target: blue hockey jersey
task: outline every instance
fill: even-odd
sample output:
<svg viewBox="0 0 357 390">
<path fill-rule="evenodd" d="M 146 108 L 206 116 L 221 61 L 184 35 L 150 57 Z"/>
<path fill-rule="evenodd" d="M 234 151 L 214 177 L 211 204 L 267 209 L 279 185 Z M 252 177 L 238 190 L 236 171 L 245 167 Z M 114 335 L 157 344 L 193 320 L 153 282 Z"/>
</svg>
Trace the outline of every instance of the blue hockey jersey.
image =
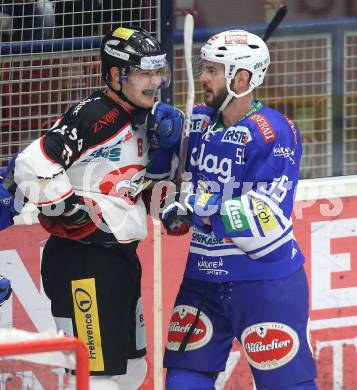
<svg viewBox="0 0 357 390">
<path fill-rule="evenodd" d="M 191 173 L 194 192 L 221 194 L 222 200 L 220 211 L 210 217 L 211 232 L 193 225 L 189 254 L 184 277 L 215 282 L 226 281 L 271 279 L 284 277 L 294 272 L 304 263 L 304 257 L 294 237 L 291 217 L 299 172 L 299 165 L 302 152 L 301 138 L 297 126 L 289 119 L 278 112 L 254 100 L 250 112 L 233 125 L 227 128 L 220 122 L 220 117 L 212 108 L 202 105 L 196 106 L 193 112 L 188 147 L 186 170 Z"/>
</svg>

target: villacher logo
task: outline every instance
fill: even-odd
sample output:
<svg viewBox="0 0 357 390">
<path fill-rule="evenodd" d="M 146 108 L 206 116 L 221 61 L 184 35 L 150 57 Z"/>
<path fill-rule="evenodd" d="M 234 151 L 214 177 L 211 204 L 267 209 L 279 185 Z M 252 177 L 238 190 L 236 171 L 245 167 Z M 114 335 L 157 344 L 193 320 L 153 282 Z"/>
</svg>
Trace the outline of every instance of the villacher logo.
<svg viewBox="0 0 357 390">
<path fill-rule="evenodd" d="M 257 323 L 245 329 L 242 334 L 241 340 L 247 359 L 252 366 L 261 370 L 271 370 L 283 366 L 293 359 L 299 349 L 300 343 L 297 333 L 290 327 L 282 323 L 267 322 L 265 323 Z"/>
<path fill-rule="evenodd" d="M 196 318 L 197 310 L 195 307 L 184 305 L 179 305 L 175 307 L 170 321 L 168 338 L 167 349 L 174 351 L 178 351 L 179 348 L 186 334 L 187 334 Z M 188 351 L 200 348 L 207 344 L 211 340 L 213 333 L 213 325 L 209 318 L 201 311 L 198 322 L 187 344 L 186 351 Z"/>
</svg>

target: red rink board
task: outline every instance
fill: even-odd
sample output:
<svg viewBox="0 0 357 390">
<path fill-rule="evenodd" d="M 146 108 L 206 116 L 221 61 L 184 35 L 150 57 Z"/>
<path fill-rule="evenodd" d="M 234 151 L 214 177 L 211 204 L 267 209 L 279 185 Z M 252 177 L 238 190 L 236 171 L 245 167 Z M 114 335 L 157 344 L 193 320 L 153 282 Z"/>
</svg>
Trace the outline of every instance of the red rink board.
<svg viewBox="0 0 357 390">
<path fill-rule="evenodd" d="M 307 260 L 306 264 L 311 292 L 311 307 L 312 335 L 319 375 L 318 382 L 319 390 L 357 390 L 357 196 L 335 200 L 322 200 L 311 202 L 308 208 L 305 202 L 298 202 L 295 208 L 295 235 L 302 248 Z M 0 271 L 12 279 L 15 294 L 11 302 L 1 307 L 0 326 L 12 326 L 30 330 L 46 330 L 51 323 L 48 304 L 41 293 L 41 286 L 39 272 L 41 251 L 47 236 L 39 225 L 15 226 L 0 233 Z M 165 342 L 170 314 L 183 272 L 189 237 L 172 237 L 162 234 L 163 342 Z M 152 225 L 149 220 L 150 235 L 138 248 L 143 267 L 143 290 L 144 312 L 147 329 L 149 373 L 141 390 L 154 390 L 153 350 L 154 326 L 153 322 L 154 314 L 153 303 L 154 299 L 153 274 L 153 240 Z M 240 346 L 236 342 L 231 355 L 232 371 L 226 381 L 224 389 L 234 390 L 241 389 L 249 390 L 253 388 L 247 363 L 241 352 Z"/>
</svg>

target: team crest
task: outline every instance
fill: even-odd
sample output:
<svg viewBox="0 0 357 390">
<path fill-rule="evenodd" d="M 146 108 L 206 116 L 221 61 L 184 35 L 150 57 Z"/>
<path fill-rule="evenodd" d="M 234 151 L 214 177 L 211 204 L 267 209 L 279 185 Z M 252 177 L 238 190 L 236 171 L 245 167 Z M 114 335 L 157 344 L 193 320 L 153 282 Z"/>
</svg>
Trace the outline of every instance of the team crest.
<svg viewBox="0 0 357 390">
<path fill-rule="evenodd" d="M 137 200 L 137 196 L 139 195 L 143 188 L 145 169 L 144 165 L 127 165 L 129 166 L 122 167 L 107 173 L 101 181 L 99 185 L 100 193 L 121 198 L 129 204 L 135 204 Z"/>
</svg>

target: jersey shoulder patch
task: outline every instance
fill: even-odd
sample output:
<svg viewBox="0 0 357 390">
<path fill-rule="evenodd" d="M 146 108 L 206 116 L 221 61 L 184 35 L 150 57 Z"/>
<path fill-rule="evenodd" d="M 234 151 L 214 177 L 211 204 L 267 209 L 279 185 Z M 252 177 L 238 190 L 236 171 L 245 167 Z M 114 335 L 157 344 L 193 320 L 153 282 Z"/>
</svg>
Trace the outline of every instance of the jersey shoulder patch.
<svg viewBox="0 0 357 390">
<path fill-rule="evenodd" d="M 129 121 L 129 115 L 117 104 L 113 101 L 104 97 L 106 96 L 101 92 L 96 92 L 73 107 L 66 113 L 66 120 L 73 123 L 73 122 L 86 129 L 91 129 L 91 133 L 94 135 L 101 134 L 106 131 L 103 129 L 109 129 L 109 132 L 112 133 L 112 126 L 119 127 Z"/>
<path fill-rule="evenodd" d="M 267 144 L 274 142 L 277 138 L 277 134 L 271 122 L 267 117 L 267 116 L 260 112 L 256 112 L 248 117 L 247 119 L 252 122 L 253 122 L 255 126 L 259 132 L 264 142 Z"/>
<path fill-rule="evenodd" d="M 299 136 L 299 132 L 298 128 L 294 122 L 289 118 L 286 116 L 284 116 L 290 128 L 293 135 L 294 140 L 294 144 L 296 145 L 298 144 Z"/>
<path fill-rule="evenodd" d="M 84 99 L 77 104 L 71 107 L 70 112 L 73 117 L 76 117 L 90 113 L 92 108 L 93 108 L 93 103 L 102 99 L 102 97 L 97 93 L 96 93 Z"/>
<path fill-rule="evenodd" d="M 276 169 L 285 169 L 287 161 L 291 166 L 298 165 L 301 155 L 301 145 L 299 141 L 298 129 L 292 121 L 287 118 L 281 113 L 271 108 L 265 106 L 262 110 L 249 117 L 251 125 L 254 126 L 255 139 L 259 140 L 260 147 L 270 159 L 270 165 Z"/>
<path fill-rule="evenodd" d="M 217 110 L 215 108 L 207 106 L 208 105 L 202 104 L 198 104 L 194 106 L 192 113 L 192 115 L 199 114 L 203 114 L 209 116 L 209 117 L 213 117 L 213 116 Z"/>
<path fill-rule="evenodd" d="M 203 104 L 199 104 L 194 107 L 193 110 L 191 117 L 190 130 L 190 132 L 194 133 L 198 133 L 201 132 L 207 128 L 210 122 L 216 111 L 216 109 L 207 106 Z"/>
</svg>

